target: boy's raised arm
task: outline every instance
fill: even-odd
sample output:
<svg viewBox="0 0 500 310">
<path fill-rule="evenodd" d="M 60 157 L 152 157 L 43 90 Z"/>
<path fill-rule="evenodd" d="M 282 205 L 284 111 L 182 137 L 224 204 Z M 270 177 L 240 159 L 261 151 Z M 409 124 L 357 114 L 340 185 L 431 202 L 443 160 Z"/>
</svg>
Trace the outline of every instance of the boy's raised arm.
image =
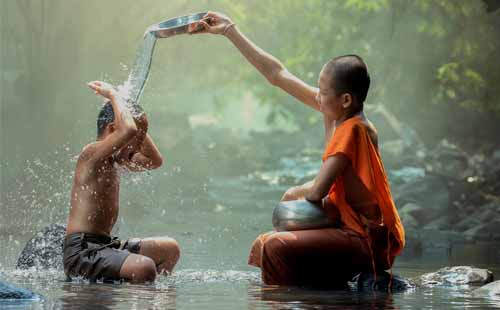
<svg viewBox="0 0 500 310">
<path fill-rule="evenodd" d="M 106 159 L 126 145 L 137 133 L 137 127 L 131 114 L 126 107 L 120 96 L 119 97 L 112 86 L 106 83 L 98 81 L 94 81 L 87 84 L 97 94 L 98 94 L 110 100 L 115 117 L 114 118 L 114 131 L 104 139 L 92 145 L 92 149 L 89 155 L 89 159 L 95 161 Z"/>
<path fill-rule="evenodd" d="M 148 131 L 149 123 L 146 113 L 142 112 L 138 115 L 133 117 L 138 128 L 137 133 L 131 141 L 120 152 L 120 154 L 117 158 L 120 164 L 124 166 L 130 171 L 137 172 L 159 168 L 163 162 L 163 158 L 158 148 L 151 137 L 147 132 Z"/>
<path fill-rule="evenodd" d="M 316 100 L 318 89 L 309 85 L 288 71 L 280 61 L 270 54 L 266 52 L 256 45 L 245 36 L 228 17 L 220 13 L 209 12 L 202 21 L 198 22 L 204 27 L 204 30 L 192 33 L 208 33 L 225 35 L 239 50 L 252 65 L 273 85 L 280 88 L 296 98 L 305 104 L 317 110 L 320 110 Z"/>
<path fill-rule="evenodd" d="M 125 162 L 127 167 L 131 171 L 138 172 L 146 170 L 150 170 L 158 168 L 163 164 L 163 158 L 159 150 L 152 139 L 148 133 L 143 141 L 138 152 L 134 153 L 131 159 Z"/>
</svg>

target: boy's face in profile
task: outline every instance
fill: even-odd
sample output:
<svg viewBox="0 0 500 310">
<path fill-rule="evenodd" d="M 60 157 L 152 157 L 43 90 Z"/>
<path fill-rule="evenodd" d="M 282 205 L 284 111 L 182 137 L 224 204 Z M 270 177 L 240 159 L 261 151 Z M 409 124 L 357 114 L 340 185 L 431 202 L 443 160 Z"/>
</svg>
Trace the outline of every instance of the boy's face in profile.
<svg viewBox="0 0 500 310">
<path fill-rule="evenodd" d="M 318 104 L 322 113 L 326 116 L 331 116 L 334 120 L 339 118 L 344 114 L 344 109 L 341 100 L 343 96 L 337 96 L 332 86 L 332 82 L 333 84 L 331 73 L 325 72 L 324 68 L 320 73 L 318 81 L 319 92 L 316 98 Z"/>
<path fill-rule="evenodd" d="M 342 94 L 336 94 L 335 92 L 334 85 L 335 81 L 331 72 L 323 67 L 322 71 L 321 71 L 319 76 L 318 83 L 319 91 L 316 99 L 321 111 L 325 116 L 329 116 L 333 119 L 337 120 L 341 117 L 348 112 L 352 104 L 352 98 L 351 94 L 346 93 Z"/>
</svg>

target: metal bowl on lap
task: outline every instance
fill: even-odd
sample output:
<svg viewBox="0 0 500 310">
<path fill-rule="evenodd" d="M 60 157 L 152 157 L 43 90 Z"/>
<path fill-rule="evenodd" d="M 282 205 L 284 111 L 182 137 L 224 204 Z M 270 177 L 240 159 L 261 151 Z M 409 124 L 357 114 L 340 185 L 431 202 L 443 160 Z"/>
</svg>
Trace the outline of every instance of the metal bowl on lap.
<svg viewBox="0 0 500 310">
<path fill-rule="evenodd" d="M 189 25 L 199 21 L 206 15 L 206 11 L 201 13 L 198 13 L 174 18 L 155 24 L 149 27 L 146 31 L 147 32 L 155 33 L 154 34 L 156 38 L 166 38 L 171 37 L 175 35 L 184 34 L 188 32 Z M 200 30 L 204 27 L 200 26 L 194 30 Z"/>
<path fill-rule="evenodd" d="M 335 226 L 336 223 L 328 217 L 325 211 L 318 206 L 306 200 L 295 200 L 293 201 L 280 202 L 275 208 L 273 212 L 273 218 L 272 220 L 274 228 L 278 231 L 284 231 L 303 230 L 325 228 Z"/>
</svg>

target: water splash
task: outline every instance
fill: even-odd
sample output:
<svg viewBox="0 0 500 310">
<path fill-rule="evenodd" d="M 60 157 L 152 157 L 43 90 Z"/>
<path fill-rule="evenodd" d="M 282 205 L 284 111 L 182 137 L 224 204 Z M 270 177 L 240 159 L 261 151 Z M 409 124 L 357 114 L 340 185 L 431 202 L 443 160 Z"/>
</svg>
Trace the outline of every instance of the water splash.
<svg viewBox="0 0 500 310">
<path fill-rule="evenodd" d="M 174 18 L 148 27 L 145 32 L 143 41 L 137 52 L 134 66 L 127 79 L 123 84 L 118 87 L 119 94 L 126 99 L 129 108 L 130 106 L 132 113 L 142 113 L 133 107 L 140 105 L 140 100 L 148 78 L 151 66 L 153 54 L 157 38 L 165 38 L 180 34 L 184 34 L 188 32 L 191 25 L 205 16 L 206 12 L 200 13 Z M 196 28 L 191 29 L 196 31 Z"/>
<path fill-rule="evenodd" d="M 161 283 L 165 283 L 171 285 L 178 285 L 184 283 L 208 283 L 221 282 L 230 283 L 244 282 L 256 284 L 260 284 L 261 282 L 259 272 L 228 270 L 220 271 L 222 270 L 214 270 L 210 269 L 206 270 L 186 269 L 176 271 L 171 275 L 160 280 Z"/>
<path fill-rule="evenodd" d="M 137 52 L 134 66 L 127 79 L 122 85 L 118 86 L 118 91 L 121 96 L 126 99 L 129 106 L 132 107 L 139 105 L 141 97 L 145 87 L 149 74 L 151 66 L 154 49 L 157 38 L 152 32 L 146 32 L 142 43 Z M 131 110 L 135 112 L 135 109 Z"/>
</svg>

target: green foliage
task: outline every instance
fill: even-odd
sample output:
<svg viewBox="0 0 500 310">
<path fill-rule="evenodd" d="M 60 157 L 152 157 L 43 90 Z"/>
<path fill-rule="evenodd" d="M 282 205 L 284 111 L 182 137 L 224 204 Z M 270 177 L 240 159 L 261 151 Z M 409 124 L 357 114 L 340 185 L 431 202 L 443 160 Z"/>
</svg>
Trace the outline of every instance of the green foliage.
<svg viewBox="0 0 500 310">
<path fill-rule="evenodd" d="M 52 146 L 47 140 L 60 145 L 68 141 L 67 127 L 73 130 L 70 141 L 79 146 L 94 137 L 94 121 L 99 101 L 85 88 L 85 82 L 95 79 L 104 79 L 117 84 L 125 80 L 132 64 L 144 29 L 152 23 L 176 16 L 210 10 L 227 13 L 243 32 L 258 45 L 278 58 L 292 72 L 311 85 L 315 85 L 323 64 L 333 57 L 353 53 L 361 55 L 368 64 L 373 81 L 366 104 L 385 104 L 403 120 L 424 133 L 437 136 L 436 132 L 448 132 L 460 115 L 479 115 L 473 120 L 482 126 L 486 118 L 498 128 L 500 117 L 500 59 L 497 54 L 500 49 L 500 11 L 487 14 L 482 1 L 458 0 L 295 0 L 261 1 L 206 0 L 197 2 L 182 0 L 148 2 L 128 0 L 103 1 L 95 0 L 70 2 L 61 0 L 0 1 L 1 24 L 2 128 L 5 137 L 15 137 L 25 143 L 12 147 L 13 138 L 3 139 L 1 148 L 10 154 L 23 154 Z M 237 106 L 248 92 L 269 111 L 268 122 L 272 124 L 294 123 L 292 127 L 303 129 L 320 124 L 321 117 L 280 90 L 273 87 L 241 56 L 228 40 L 220 36 L 199 35 L 158 41 L 149 81 L 143 100 L 146 110 L 154 116 L 163 113 L 179 115 L 212 112 L 222 115 L 229 105 Z M 34 131 L 46 139 L 31 138 Z M 160 127 L 169 125 L 158 120 Z"/>
<path fill-rule="evenodd" d="M 444 110 L 480 112 L 493 121 L 500 121 L 500 59 L 497 54 L 500 49 L 500 12 L 486 13 L 483 1 L 456 0 L 452 1 L 420 0 L 413 1 L 393 0 L 376 0 L 310 1 L 291 0 L 270 2 L 254 1 L 239 3 L 232 16 L 231 1 L 223 1 L 230 15 L 243 31 L 260 46 L 280 59 L 288 69 L 314 86 L 321 66 L 331 58 L 339 55 L 354 53 L 361 55 L 369 65 L 373 81 L 367 103 L 382 103 L 388 105 L 405 120 L 415 123 L 415 118 L 429 117 L 428 111 L 437 105 Z M 310 126 L 311 120 L 319 121 L 310 111 L 306 111 L 292 99 L 266 84 L 256 72 L 245 67 L 239 70 L 242 82 L 248 85 L 263 103 L 271 106 L 270 122 L 279 115 L 299 124 L 300 127 Z M 444 129 L 455 122 L 449 116 L 440 129 Z M 439 121 L 439 114 L 433 121 Z"/>
</svg>

